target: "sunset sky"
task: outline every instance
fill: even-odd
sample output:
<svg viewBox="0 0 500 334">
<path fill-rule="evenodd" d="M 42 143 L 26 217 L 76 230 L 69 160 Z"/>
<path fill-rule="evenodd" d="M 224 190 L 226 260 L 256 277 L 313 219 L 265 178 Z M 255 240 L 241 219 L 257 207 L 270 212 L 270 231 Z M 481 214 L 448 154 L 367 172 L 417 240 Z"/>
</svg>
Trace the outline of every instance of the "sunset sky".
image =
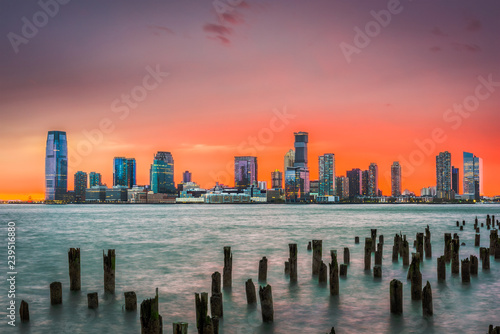
<svg viewBox="0 0 500 334">
<path fill-rule="evenodd" d="M 137 184 L 149 184 L 149 169 L 156 151 L 171 151 L 175 161 L 175 181 L 180 183 L 184 169 L 192 172 L 193 180 L 203 187 L 212 187 L 216 181 L 233 186 L 233 160 L 235 155 L 254 155 L 258 157 L 259 179 L 269 181 L 273 169 L 283 170 L 283 156 L 293 145 L 295 131 L 309 131 L 309 163 L 312 179 L 318 178 L 318 154 L 334 153 L 336 157 L 336 175 L 340 176 L 352 168 L 367 169 L 371 162 L 378 163 L 380 175 L 379 184 L 384 194 L 390 194 L 389 174 L 391 162 L 399 160 L 403 168 L 403 188 L 419 194 L 422 187 L 435 186 L 435 156 L 441 151 L 451 151 L 453 165 L 463 170 L 462 151 L 468 151 L 484 159 L 484 195 L 500 195 L 500 19 L 500 3 L 496 1 L 452 1 L 420 0 L 382 1 L 312 0 L 237 0 L 91 1 L 45 0 L 47 15 L 38 1 L 5 0 L 0 3 L 1 52 L 0 57 L 0 199 L 44 198 L 44 160 L 47 131 L 55 130 L 67 131 L 70 155 L 68 188 L 73 190 L 73 174 L 77 171 L 100 172 L 108 186 L 112 185 L 112 163 L 115 156 L 134 157 L 137 161 Z"/>
</svg>

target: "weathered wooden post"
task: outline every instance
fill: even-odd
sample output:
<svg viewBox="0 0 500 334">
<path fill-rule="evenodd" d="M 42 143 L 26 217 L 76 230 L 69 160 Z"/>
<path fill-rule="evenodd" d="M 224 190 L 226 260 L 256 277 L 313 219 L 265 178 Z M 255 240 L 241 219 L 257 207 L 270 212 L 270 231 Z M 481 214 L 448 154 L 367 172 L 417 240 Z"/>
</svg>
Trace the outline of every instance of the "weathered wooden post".
<svg viewBox="0 0 500 334">
<path fill-rule="evenodd" d="M 445 257 L 444 255 L 440 257 L 438 257 L 437 262 L 437 271 L 438 281 L 445 281 L 446 279 L 446 264 Z"/>
<path fill-rule="evenodd" d="M 470 274 L 473 275 L 477 275 L 478 273 L 478 258 L 476 256 L 472 255 L 470 255 Z"/>
<path fill-rule="evenodd" d="M 470 262 L 468 258 L 467 258 L 461 261 L 461 271 L 462 283 L 470 283 Z"/>
<path fill-rule="evenodd" d="M 223 299 L 221 289 L 221 276 L 219 272 L 215 272 L 211 275 L 212 281 L 211 288 L 211 292 L 212 296 L 210 298 L 211 313 L 213 318 L 215 316 L 219 318 L 223 317 Z"/>
<path fill-rule="evenodd" d="M 310 251 L 312 250 L 312 245 L 310 240 L 308 243 L 307 250 Z"/>
<path fill-rule="evenodd" d="M 391 313 L 396 314 L 402 314 L 403 312 L 403 286 L 402 282 L 396 279 L 393 279 L 390 283 L 390 309 Z"/>
<path fill-rule="evenodd" d="M 245 284 L 246 296 L 247 300 L 247 304 L 255 304 L 257 303 L 255 286 L 252 280 L 253 279 L 248 279 Z"/>
<path fill-rule="evenodd" d="M 417 244 L 416 249 L 417 251 L 420 255 L 420 261 L 423 261 L 424 253 L 423 243 L 424 235 L 423 233 L 417 233 L 416 238 Z"/>
<path fill-rule="evenodd" d="M 211 319 L 208 315 L 208 293 L 204 292 L 200 293 L 195 293 L 196 318 L 197 329 L 199 334 L 205 334 L 209 331 L 206 330 L 209 329 L 213 332 L 212 323 Z M 142 304 L 141 306 L 141 313 L 142 311 Z"/>
<path fill-rule="evenodd" d="M 422 296 L 422 275 L 419 268 L 420 257 L 420 253 L 417 253 L 415 257 L 413 255 L 409 270 L 409 274 L 411 282 L 411 299 L 414 300 L 421 300 Z"/>
<path fill-rule="evenodd" d="M 105 293 L 109 293 L 114 294 L 115 292 L 115 249 L 108 249 L 108 254 L 106 255 L 103 249 L 103 258 L 104 280 L 104 289 Z"/>
<path fill-rule="evenodd" d="M 141 334 L 162 334 L 162 318 L 159 312 L 158 293 L 158 289 L 157 287 L 155 298 L 147 299 L 142 302 L 140 306 L 140 314 L 141 330 Z"/>
<path fill-rule="evenodd" d="M 359 242 L 359 236 L 355 236 L 355 244 L 359 244 L 360 240 Z"/>
<path fill-rule="evenodd" d="M 320 268 L 322 260 L 322 240 L 314 240 L 312 241 L 313 249 L 312 274 L 314 275 L 318 275 L 319 273 Z"/>
<path fill-rule="evenodd" d="M 379 243 L 384 244 L 384 235 L 379 235 Z"/>
<path fill-rule="evenodd" d="M 213 316 L 211 320 L 212 324 L 213 334 L 219 334 L 219 320 L 220 320 L 217 316 Z"/>
<path fill-rule="evenodd" d="M 453 239 L 451 242 L 452 253 L 451 266 L 451 270 L 452 274 L 459 274 L 460 259 L 459 258 L 459 251 L 460 243 L 458 239 Z"/>
<path fill-rule="evenodd" d="M 128 311 L 136 311 L 137 309 L 137 297 L 135 292 L 134 291 L 130 291 L 128 292 L 124 292 L 125 304 L 125 310 Z"/>
<path fill-rule="evenodd" d="M 370 238 L 365 238 L 364 257 L 364 270 L 370 270 L 371 268 L 371 259 L 372 239 Z"/>
<path fill-rule="evenodd" d="M 393 245 L 392 257 L 392 261 L 394 262 L 398 262 L 399 256 L 399 246 L 395 245 Z"/>
<path fill-rule="evenodd" d="M 451 233 L 445 233 L 444 236 L 444 254 L 446 262 L 450 262 L 451 260 L 451 242 L 452 238 L 451 237 Z"/>
<path fill-rule="evenodd" d="M 268 261 L 266 257 L 263 257 L 259 262 L 259 267 L 258 280 L 263 282 L 267 280 L 267 273 Z"/>
<path fill-rule="evenodd" d="M 80 248 L 70 248 L 68 252 L 69 271 L 70 281 L 70 291 L 79 291 L 81 288 L 81 276 L 80 271 L 81 273 L 80 260 Z"/>
<path fill-rule="evenodd" d="M 344 247 L 344 264 L 349 264 L 350 262 L 350 251 L 348 247 Z"/>
<path fill-rule="evenodd" d="M 381 265 L 375 265 L 373 269 L 373 274 L 374 278 L 381 278 L 382 276 L 382 269 Z"/>
<path fill-rule="evenodd" d="M 89 293 L 87 294 L 88 306 L 89 309 L 97 309 L 98 307 L 98 293 L 96 292 L 92 292 L 94 293 Z"/>
<path fill-rule="evenodd" d="M 460 228 L 460 231 L 463 231 L 463 226 L 460 226 L 459 230 Z"/>
<path fill-rule="evenodd" d="M 221 276 L 220 272 L 214 272 L 211 276 L 212 282 L 211 287 L 211 291 L 212 295 L 214 294 L 221 293 Z"/>
<path fill-rule="evenodd" d="M 272 322 L 273 322 L 274 316 L 273 302 L 272 295 L 272 289 L 270 285 L 269 284 L 264 287 L 261 286 L 259 289 L 259 298 L 260 298 L 262 314 L 263 322 L 267 323 Z"/>
<path fill-rule="evenodd" d="M 426 316 L 432 316 L 433 314 L 432 290 L 429 281 L 427 281 L 426 285 L 423 289 L 422 294 L 422 303 L 423 315 Z"/>
<path fill-rule="evenodd" d="M 22 300 L 20 305 L 19 312 L 20 318 L 22 323 L 29 322 L 30 319 L 29 314 L 29 306 L 27 302 L 23 300 Z"/>
<path fill-rule="evenodd" d="M 62 286 L 61 282 L 52 282 L 50 285 L 50 293 L 51 305 L 63 304 L 62 303 Z"/>
<path fill-rule="evenodd" d="M 329 264 L 330 274 L 330 295 L 339 295 L 339 268 L 336 253 L 332 251 L 331 252 L 331 261 L 333 261 Z M 347 267 L 347 265 L 344 266 Z"/>
<path fill-rule="evenodd" d="M 490 243 L 489 254 L 491 255 L 495 255 L 495 250 L 497 242 L 498 236 L 498 230 L 490 230 Z"/>
<path fill-rule="evenodd" d="M 496 260 L 500 259 L 500 238 L 498 238 L 495 245 L 495 260 Z"/>
<path fill-rule="evenodd" d="M 173 334 L 188 334 L 188 323 L 180 322 L 176 323 L 173 323 Z"/>
<path fill-rule="evenodd" d="M 488 248 L 481 247 L 480 250 L 480 256 L 482 264 L 482 269 L 484 270 L 488 270 L 490 269 L 490 265 L 489 250 Z"/>
<path fill-rule="evenodd" d="M 347 268 L 348 268 L 347 264 L 340 264 L 339 269 L 339 275 L 342 277 L 346 277 L 347 275 Z"/>
<path fill-rule="evenodd" d="M 475 234 L 475 247 L 480 247 L 480 234 Z"/>
<path fill-rule="evenodd" d="M 383 244 L 379 243 L 378 242 L 377 248 L 375 252 L 375 265 L 379 265 L 380 266 L 382 265 L 383 253 Z"/>
<path fill-rule="evenodd" d="M 223 278 L 223 287 L 226 288 L 231 288 L 232 286 L 232 258 L 231 247 L 227 246 L 225 247 L 224 248 L 224 257 Z"/>
<path fill-rule="evenodd" d="M 457 219 L 456 224 L 456 226 L 459 227 L 460 225 L 459 221 Z"/>
<path fill-rule="evenodd" d="M 285 275 L 290 276 L 290 265 L 289 261 L 287 261 L 284 263 L 285 265 L 284 271 Z"/>
<path fill-rule="evenodd" d="M 297 244 L 289 244 L 289 257 L 290 275 L 290 282 L 297 282 Z"/>
<path fill-rule="evenodd" d="M 410 264 L 409 257 L 409 252 L 410 254 L 409 248 L 409 244 L 405 237 L 402 242 L 402 254 L 403 264 L 404 266 L 408 266 Z"/>
<path fill-rule="evenodd" d="M 377 229 L 371 229 L 371 237 L 372 241 L 371 245 L 372 247 L 371 252 L 375 252 L 376 250 L 376 243 Z"/>
<path fill-rule="evenodd" d="M 325 284 L 327 283 L 328 273 L 328 268 L 326 264 L 322 261 L 321 260 L 320 267 L 318 277 L 318 282 L 320 285 Z"/>
<path fill-rule="evenodd" d="M 428 224 L 425 230 L 424 244 L 425 258 L 432 258 L 432 254 L 431 237 L 431 233 Z"/>
</svg>

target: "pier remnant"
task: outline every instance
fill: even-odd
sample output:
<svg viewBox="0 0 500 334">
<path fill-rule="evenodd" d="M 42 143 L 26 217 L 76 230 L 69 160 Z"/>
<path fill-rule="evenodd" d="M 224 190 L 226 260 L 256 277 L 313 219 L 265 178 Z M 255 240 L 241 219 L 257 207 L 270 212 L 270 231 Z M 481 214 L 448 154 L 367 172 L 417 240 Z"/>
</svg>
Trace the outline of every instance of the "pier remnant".
<svg viewBox="0 0 500 334">
<path fill-rule="evenodd" d="M 247 304 L 255 304 L 257 303 L 256 292 L 255 286 L 252 280 L 253 279 L 248 279 L 245 283 L 246 296 L 247 300 Z"/>
<path fill-rule="evenodd" d="M 347 268 L 348 268 L 347 264 L 340 264 L 339 267 L 339 276 L 344 277 L 348 276 L 347 275 Z"/>
<path fill-rule="evenodd" d="M 263 257 L 259 262 L 259 269 L 258 276 L 258 280 L 263 282 L 267 280 L 267 275 L 268 261 L 266 257 Z"/>
<path fill-rule="evenodd" d="M 109 293 L 114 294 L 115 292 L 115 249 L 108 249 L 107 255 L 103 252 L 103 258 L 104 280 L 104 289 L 105 293 Z"/>
<path fill-rule="evenodd" d="M 344 264 L 349 264 L 350 262 L 350 251 L 348 247 L 344 247 Z"/>
<path fill-rule="evenodd" d="M 211 276 L 212 282 L 211 287 L 211 291 L 212 295 L 214 294 L 221 293 L 221 276 L 220 272 L 214 272 Z"/>
<path fill-rule="evenodd" d="M 223 300 L 222 293 L 215 293 L 210 297 L 210 301 L 211 313 L 212 317 L 222 318 L 223 316 Z"/>
<path fill-rule="evenodd" d="M 81 277 L 80 254 L 80 248 L 70 248 L 68 252 L 69 271 L 70 281 L 70 291 L 77 291 L 81 290 Z"/>
<path fill-rule="evenodd" d="M 322 240 L 314 240 L 312 241 L 313 249 L 312 274 L 314 275 L 318 275 L 322 261 Z"/>
<path fill-rule="evenodd" d="M 445 233 L 444 236 L 444 254 L 446 262 L 450 262 L 451 260 L 451 242 L 452 238 L 451 237 L 451 233 Z"/>
<path fill-rule="evenodd" d="M 371 237 L 372 241 L 371 246 L 372 247 L 371 252 L 375 252 L 376 250 L 376 243 L 377 229 L 371 229 Z"/>
<path fill-rule="evenodd" d="M 176 322 L 178 323 L 173 323 L 173 334 L 188 334 L 188 323 L 180 322 Z"/>
<path fill-rule="evenodd" d="M 141 334 L 162 334 L 162 318 L 159 313 L 158 294 L 158 289 L 157 287 L 155 298 L 147 299 L 142 302 L 140 306 L 140 314 L 141 330 Z"/>
<path fill-rule="evenodd" d="M 403 286 L 402 282 L 396 279 L 393 279 L 390 283 L 390 309 L 391 313 L 396 314 L 402 314 L 403 312 Z"/>
<path fill-rule="evenodd" d="M 125 306 L 125 310 L 128 311 L 136 311 L 137 309 L 137 297 L 135 292 L 134 291 L 130 291 L 128 292 L 124 292 Z"/>
<path fill-rule="evenodd" d="M 376 278 L 381 278 L 382 276 L 382 269 L 381 265 L 375 265 L 373 269 L 373 276 Z"/>
<path fill-rule="evenodd" d="M 480 247 L 480 234 L 475 234 L 475 247 Z"/>
<path fill-rule="evenodd" d="M 426 285 L 423 289 L 422 294 L 422 305 L 423 315 L 426 316 L 432 316 L 433 314 L 432 290 L 429 281 L 427 281 Z"/>
<path fill-rule="evenodd" d="M 467 258 L 461 261 L 461 271 L 462 283 L 470 283 L 470 262 L 468 258 Z"/>
<path fill-rule="evenodd" d="M 30 319 L 29 314 L 29 306 L 27 302 L 23 300 L 22 300 L 20 305 L 19 312 L 20 318 L 22 323 L 29 322 Z"/>
<path fill-rule="evenodd" d="M 431 233 L 428 224 L 425 230 L 424 243 L 425 258 L 432 258 L 432 254 L 431 237 Z"/>
<path fill-rule="evenodd" d="M 308 243 L 307 250 L 310 251 L 312 250 L 312 245 L 310 240 Z"/>
<path fill-rule="evenodd" d="M 378 243 L 377 248 L 375 252 L 375 265 L 379 265 L 380 266 L 382 265 L 383 253 L 383 245 L 382 243 Z"/>
<path fill-rule="evenodd" d="M 224 250 L 224 257 L 223 278 L 223 287 L 226 288 L 231 288 L 232 286 L 232 258 L 231 247 L 225 245 Z"/>
<path fill-rule="evenodd" d="M 359 244 L 361 242 L 359 240 L 359 236 L 355 236 L 355 244 Z"/>
<path fill-rule="evenodd" d="M 52 282 L 50 285 L 50 293 L 51 305 L 63 304 L 62 303 L 62 286 L 61 282 Z"/>
<path fill-rule="evenodd" d="M 208 316 L 208 293 L 203 292 L 201 294 L 195 293 L 196 318 L 196 323 L 199 334 L 212 334 L 213 332 L 212 320 L 210 316 Z M 142 310 L 142 304 L 141 306 L 141 312 Z"/>
<path fill-rule="evenodd" d="M 332 250 L 331 252 L 331 262 L 329 265 L 330 275 L 330 285 L 329 283 L 330 291 L 330 295 L 335 295 L 335 296 L 339 295 L 339 267 L 336 254 Z M 347 265 L 344 264 L 344 266 L 347 270 Z"/>
<path fill-rule="evenodd" d="M 364 257 L 364 270 L 370 270 L 371 268 L 371 255 L 372 243 L 372 239 L 370 238 L 365 238 Z"/>
<path fill-rule="evenodd" d="M 480 257 L 482 264 L 482 269 L 484 270 L 488 270 L 490 269 L 490 265 L 489 250 L 488 248 L 481 247 L 480 250 Z"/>
<path fill-rule="evenodd" d="M 274 316 L 274 312 L 272 294 L 272 289 L 270 285 L 269 284 L 264 287 L 261 286 L 259 289 L 259 296 L 261 304 L 262 316 L 263 322 L 267 323 L 272 322 L 273 322 Z"/>
<path fill-rule="evenodd" d="M 88 308 L 91 309 L 97 309 L 98 307 L 98 293 L 96 292 L 92 292 L 94 293 L 89 293 L 87 294 Z"/>
<path fill-rule="evenodd" d="M 444 255 L 440 257 L 438 257 L 437 262 L 437 273 L 438 281 L 445 281 L 446 279 L 446 264 Z"/>
<path fill-rule="evenodd" d="M 411 262 L 409 270 L 408 275 L 411 281 L 411 300 L 421 300 L 422 296 L 422 275 L 420 271 L 420 264 L 419 266 L 420 258 L 420 253 L 416 253 L 412 258 L 412 262 Z"/>
<path fill-rule="evenodd" d="M 416 244 L 416 249 L 417 251 L 420 255 L 420 261 L 423 261 L 424 253 L 424 245 L 423 247 L 424 239 L 424 233 L 417 233 L 416 238 L 417 246 Z"/>
<path fill-rule="evenodd" d="M 290 277 L 290 282 L 297 282 L 297 244 L 289 244 L 289 257 Z"/>
<path fill-rule="evenodd" d="M 285 266 L 284 271 L 285 275 L 289 276 L 290 274 L 290 265 L 289 261 L 285 261 L 284 265 L 285 263 Z"/>
<path fill-rule="evenodd" d="M 404 266 L 408 266 L 410 264 L 409 257 L 409 244 L 405 236 L 402 242 L 402 251 L 401 255 L 403 260 L 403 264 Z"/>
<path fill-rule="evenodd" d="M 451 270 L 452 274 L 459 274 L 459 269 L 460 264 L 459 253 L 460 243 L 458 239 L 454 238 L 451 242 L 452 257 L 451 260 Z"/>
</svg>

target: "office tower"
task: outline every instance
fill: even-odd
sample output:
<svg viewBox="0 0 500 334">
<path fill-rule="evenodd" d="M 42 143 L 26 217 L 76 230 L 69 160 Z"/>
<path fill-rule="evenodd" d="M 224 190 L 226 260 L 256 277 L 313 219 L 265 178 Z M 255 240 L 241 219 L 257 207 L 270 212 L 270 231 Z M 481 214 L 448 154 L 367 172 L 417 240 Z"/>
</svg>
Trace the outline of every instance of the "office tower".
<svg viewBox="0 0 500 334">
<path fill-rule="evenodd" d="M 463 188 L 463 193 L 474 196 L 476 200 L 483 194 L 483 163 L 482 158 L 476 157 L 473 153 L 463 152 L 463 165 L 464 163 L 463 171 L 464 175 Z"/>
<path fill-rule="evenodd" d="M 349 180 L 348 178 L 344 176 L 339 176 L 341 177 L 336 177 L 336 187 L 335 192 L 339 199 L 344 199 L 349 197 Z"/>
<path fill-rule="evenodd" d="M 186 183 L 191 182 L 191 178 L 192 174 L 188 171 L 185 171 L 183 174 L 183 183 Z"/>
<path fill-rule="evenodd" d="M 89 177 L 90 185 L 89 183 L 89 188 L 95 186 L 100 186 L 102 183 L 101 174 L 96 172 L 90 172 Z"/>
<path fill-rule="evenodd" d="M 451 154 L 447 151 L 441 152 L 436 157 L 436 181 L 437 197 L 439 198 L 450 199 L 451 193 Z"/>
<path fill-rule="evenodd" d="M 150 180 L 151 190 L 155 193 L 161 193 L 174 194 L 176 193 L 176 189 L 174 181 L 174 161 L 171 153 L 159 151 L 154 157 L 153 163 L 150 169 Z"/>
<path fill-rule="evenodd" d="M 310 186 L 309 188 L 310 194 L 316 194 L 320 196 L 319 193 L 319 180 L 310 180 Z"/>
<path fill-rule="evenodd" d="M 285 154 L 284 159 L 284 171 L 286 171 L 287 167 L 294 167 L 295 159 L 295 151 L 291 149 Z"/>
<path fill-rule="evenodd" d="M 258 186 L 258 172 L 257 157 L 251 156 L 234 156 L 234 167 L 235 187 L 239 189 L 244 189 L 251 186 Z"/>
<path fill-rule="evenodd" d="M 366 170 L 362 171 L 362 190 L 361 192 L 363 196 L 368 196 L 369 190 L 369 170 Z"/>
<path fill-rule="evenodd" d="M 267 181 L 258 181 L 258 188 L 261 190 L 267 190 Z"/>
<path fill-rule="evenodd" d="M 378 193 L 378 166 L 376 163 L 372 163 L 369 165 L 368 174 L 368 196 L 372 197 L 376 197 L 379 196 Z"/>
<path fill-rule="evenodd" d="M 62 200 L 67 191 L 67 166 L 68 162 L 67 149 L 67 141 L 66 132 L 60 131 L 49 131 L 48 134 L 46 144 L 45 173 L 45 200 Z"/>
<path fill-rule="evenodd" d="M 459 168 L 454 168 L 456 167 L 452 166 L 452 190 L 453 190 L 455 194 L 459 194 L 459 179 L 460 181 L 459 174 Z"/>
<path fill-rule="evenodd" d="M 304 201 L 308 200 L 310 190 L 309 171 L 307 164 L 308 162 L 307 152 L 308 134 L 307 132 L 294 132 L 295 140 L 294 146 L 295 148 L 295 161 L 293 167 L 287 167 L 285 171 L 285 196 L 287 201 L 291 202 Z"/>
<path fill-rule="evenodd" d="M 318 196 L 335 196 L 335 154 L 329 153 L 319 156 L 319 185 Z"/>
<path fill-rule="evenodd" d="M 282 189 L 282 174 L 277 168 L 275 171 L 271 172 L 272 186 L 273 189 Z"/>
<path fill-rule="evenodd" d="M 361 195 L 362 193 L 362 172 L 360 169 L 356 168 L 346 172 L 346 175 L 348 179 L 348 185 L 349 193 L 348 197 L 353 198 Z"/>
<path fill-rule="evenodd" d="M 115 157 L 113 163 L 114 167 L 113 180 L 113 186 L 125 186 L 131 189 L 136 183 L 136 162 L 134 158 Z"/>
<path fill-rule="evenodd" d="M 78 171 L 78 172 L 74 174 L 74 186 L 75 200 L 78 202 L 85 201 L 85 195 L 87 187 L 87 173 L 80 171 Z"/>
<path fill-rule="evenodd" d="M 396 161 L 392 164 L 391 169 L 391 193 L 392 197 L 396 197 L 401 196 L 402 183 L 401 182 L 401 167 L 400 162 Z"/>
<path fill-rule="evenodd" d="M 295 158 L 294 167 L 298 167 L 307 169 L 308 157 L 307 142 L 308 144 L 308 133 L 306 132 L 296 132 L 298 133 L 294 133 L 295 137 L 295 141 L 294 145 L 295 149 Z"/>
</svg>

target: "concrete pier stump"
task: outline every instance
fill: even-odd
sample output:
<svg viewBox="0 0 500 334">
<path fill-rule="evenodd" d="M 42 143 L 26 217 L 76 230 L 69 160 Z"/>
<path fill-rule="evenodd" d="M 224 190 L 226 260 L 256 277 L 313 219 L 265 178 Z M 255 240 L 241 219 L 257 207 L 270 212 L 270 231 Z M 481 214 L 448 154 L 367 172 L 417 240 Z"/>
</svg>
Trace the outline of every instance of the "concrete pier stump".
<svg viewBox="0 0 500 334">
<path fill-rule="evenodd" d="M 297 244 L 289 244 L 289 257 L 290 275 L 290 282 L 297 282 Z"/>
<path fill-rule="evenodd" d="M 427 285 L 423 288 L 422 295 L 422 305 L 423 315 L 426 316 L 432 316 L 433 314 L 433 310 L 432 291 L 431 286 L 428 280 L 426 284 Z"/>
<path fill-rule="evenodd" d="M 365 238 L 364 257 L 364 270 L 370 270 L 371 268 L 371 255 L 372 243 L 372 239 L 370 238 Z"/>
<path fill-rule="evenodd" d="M 437 259 L 437 273 L 438 281 L 445 281 L 446 279 L 446 263 L 444 255 Z"/>
<path fill-rule="evenodd" d="M 27 302 L 23 300 L 22 300 L 20 305 L 19 312 L 20 319 L 22 323 L 24 323 L 29 322 L 30 318 L 29 313 L 29 306 Z"/>
<path fill-rule="evenodd" d="M 115 292 L 115 249 L 108 249 L 107 255 L 103 252 L 103 259 L 104 281 L 104 292 L 114 294 Z"/>
<path fill-rule="evenodd" d="M 224 248 L 224 257 L 223 278 L 223 287 L 226 288 L 231 288 L 232 286 L 232 258 L 231 247 L 227 246 L 225 247 Z"/>
<path fill-rule="evenodd" d="M 128 311 L 136 311 L 137 309 L 137 297 L 135 292 L 134 291 L 130 291 L 128 292 L 124 292 L 125 306 L 125 310 Z"/>
<path fill-rule="evenodd" d="M 390 283 L 390 309 L 391 313 L 396 314 L 402 314 L 403 312 L 403 286 L 402 282 L 396 279 L 393 279 Z"/>
<path fill-rule="evenodd" d="M 88 308 L 91 309 L 97 309 L 98 307 L 98 293 L 96 292 L 92 292 L 94 293 L 89 293 L 87 294 Z"/>
<path fill-rule="evenodd" d="M 319 273 L 320 268 L 322 260 L 322 240 L 314 240 L 312 241 L 313 251 L 312 272 L 313 275 L 318 275 Z"/>
<path fill-rule="evenodd" d="M 259 290 L 259 296 L 261 304 L 262 316 L 263 322 L 267 323 L 272 322 L 273 322 L 274 318 L 274 313 L 272 293 L 272 289 L 270 285 L 266 285 L 265 287 L 260 287 Z"/>
<path fill-rule="evenodd" d="M 258 280 L 264 282 L 267 280 L 267 273 L 268 265 L 268 261 L 266 257 L 263 257 L 259 262 L 259 269 L 258 276 Z"/>
<path fill-rule="evenodd" d="M 50 293 L 51 305 L 63 304 L 62 303 L 62 284 L 59 282 L 52 282 L 50 285 Z"/>
<path fill-rule="evenodd" d="M 247 300 L 247 304 L 255 304 L 257 303 L 256 292 L 255 286 L 252 280 L 253 279 L 248 279 L 245 284 L 246 296 Z"/>
<path fill-rule="evenodd" d="M 70 248 L 68 252 L 69 273 L 70 279 L 70 291 L 79 291 L 81 288 L 81 276 L 80 253 L 80 248 Z"/>
</svg>

